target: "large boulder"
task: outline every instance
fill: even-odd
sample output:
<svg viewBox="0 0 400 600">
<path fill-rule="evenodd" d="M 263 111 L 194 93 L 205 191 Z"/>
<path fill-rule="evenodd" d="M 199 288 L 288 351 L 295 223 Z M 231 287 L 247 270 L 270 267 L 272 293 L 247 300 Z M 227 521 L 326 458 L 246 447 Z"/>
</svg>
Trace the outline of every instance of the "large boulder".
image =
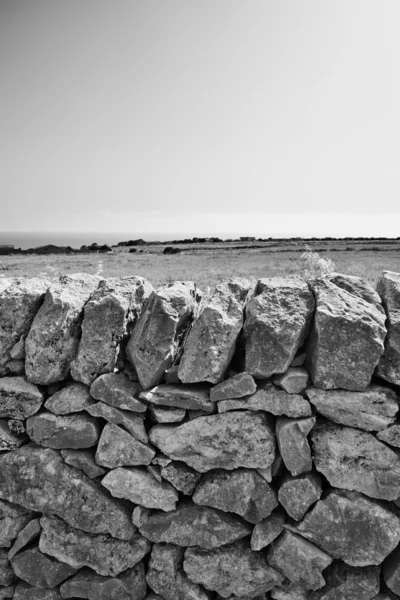
<svg viewBox="0 0 400 600">
<path fill-rule="evenodd" d="M 58 416 L 48 412 L 42 412 L 27 419 L 27 432 L 31 440 L 42 446 L 57 449 L 65 448 L 78 449 L 93 447 L 98 441 L 100 434 L 100 426 L 98 421 L 92 416 L 82 413 L 62 416 Z"/>
<path fill-rule="evenodd" d="M 400 384 L 400 273 L 388 271 L 384 271 L 377 285 L 377 290 L 381 297 L 383 305 L 385 309 L 387 318 L 387 328 L 388 332 L 385 342 L 385 349 L 377 368 L 377 374 L 384 379 L 399 386 Z"/>
<path fill-rule="evenodd" d="M 43 394 L 36 385 L 29 383 L 22 377 L 18 376 L 16 377 L 4 377 L 0 378 L 0 417 L 8 417 L 21 420 L 37 413 L 42 405 L 44 398 Z"/>
</svg>

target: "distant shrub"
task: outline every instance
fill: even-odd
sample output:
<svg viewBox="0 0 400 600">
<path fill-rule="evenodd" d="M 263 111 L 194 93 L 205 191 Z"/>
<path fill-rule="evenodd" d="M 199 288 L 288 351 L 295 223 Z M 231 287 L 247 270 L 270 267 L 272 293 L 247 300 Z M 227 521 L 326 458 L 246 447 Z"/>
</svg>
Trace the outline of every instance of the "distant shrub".
<svg viewBox="0 0 400 600">
<path fill-rule="evenodd" d="M 335 266 L 334 262 L 330 259 L 324 259 L 320 257 L 318 253 L 312 251 L 312 250 L 307 244 L 305 247 L 305 252 L 301 256 L 301 260 L 303 260 L 305 264 L 303 271 L 303 275 L 306 280 L 313 280 L 317 278 L 326 278 L 332 275 L 335 270 Z"/>
<path fill-rule="evenodd" d="M 129 253 L 135 253 L 137 252 L 137 248 L 130 248 L 129 251 Z"/>
<path fill-rule="evenodd" d="M 163 253 L 164 254 L 176 254 L 181 252 L 181 249 L 172 247 L 173 246 L 168 246 L 164 248 Z"/>
</svg>

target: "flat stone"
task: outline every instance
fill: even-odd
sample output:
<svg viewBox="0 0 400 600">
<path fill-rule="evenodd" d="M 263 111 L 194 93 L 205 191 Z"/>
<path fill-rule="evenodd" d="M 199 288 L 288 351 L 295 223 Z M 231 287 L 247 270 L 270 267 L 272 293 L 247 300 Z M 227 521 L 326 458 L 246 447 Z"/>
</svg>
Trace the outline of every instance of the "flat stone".
<svg viewBox="0 0 400 600">
<path fill-rule="evenodd" d="M 257 386 L 253 378 L 249 373 L 241 372 L 212 387 L 210 391 L 210 400 L 218 402 L 222 400 L 240 398 L 253 394 L 257 391 Z"/>
<path fill-rule="evenodd" d="M 373 372 L 383 352 L 386 333 L 384 314 L 373 305 L 361 298 L 338 287 L 329 280 L 316 280 L 312 285 L 317 304 L 311 333 L 308 342 L 308 355 L 306 366 L 315 387 L 325 389 L 341 388 L 353 391 L 364 391 L 370 383 Z"/>
<path fill-rule="evenodd" d="M 41 589 L 33 587 L 28 584 L 24 582 L 19 582 L 15 588 L 15 593 L 12 600 L 62 600 L 62 598 L 58 590 L 59 589 Z"/>
<path fill-rule="evenodd" d="M 57 449 L 65 448 L 78 449 L 86 448 L 94 446 L 98 441 L 100 434 L 100 427 L 99 423 L 96 419 L 89 415 L 81 413 L 63 416 L 58 416 L 48 412 L 43 412 L 28 418 L 27 423 L 27 432 L 31 439 L 41 446 Z"/>
<path fill-rule="evenodd" d="M 172 484 L 174 488 L 186 495 L 191 495 L 194 491 L 198 482 L 200 479 L 201 475 L 183 462 L 175 461 L 161 468 L 161 477 Z"/>
<path fill-rule="evenodd" d="M 102 432 L 97 448 L 95 460 L 98 465 L 113 469 L 120 466 L 130 466 L 149 465 L 156 452 L 153 449 L 136 439 L 129 433 L 117 425 L 107 423 Z"/>
<path fill-rule="evenodd" d="M 208 385 L 185 385 L 161 384 L 149 390 L 144 391 L 139 394 L 139 398 L 143 401 L 156 405 L 163 406 L 170 406 L 187 409 L 196 410 L 201 410 L 205 412 L 213 412 L 215 407 L 214 403 L 210 401 L 209 394 L 210 389 Z"/>
<path fill-rule="evenodd" d="M 382 503 L 374 501 L 356 492 L 350 492 L 335 490 L 330 490 L 325 498 L 319 501 L 296 527 L 296 532 L 300 534 L 316 544 L 334 558 L 339 559 L 351 566 L 359 566 L 378 565 L 395 549 L 400 540 L 400 519 L 390 508 Z"/>
<path fill-rule="evenodd" d="M 183 421 L 186 415 L 186 410 L 181 408 L 149 405 L 149 413 L 152 420 L 157 423 L 174 423 Z"/>
<path fill-rule="evenodd" d="M 238 542 L 212 550 L 207 550 L 198 547 L 188 548 L 185 552 L 183 567 L 185 572 L 192 581 L 204 585 L 207 589 L 216 591 L 224 598 L 234 594 L 240 597 L 247 595 L 253 597 L 269 590 L 282 582 L 283 578 L 280 572 L 270 566 L 263 553 L 253 552 L 247 541 L 239 540 Z"/>
<path fill-rule="evenodd" d="M 66 379 L 70 370 L 70 365 L 77 355 L 81 333 L 81 322 L 84 306 L 99 283 L 99 277 L 87 274 L 63 275 L 47 289 L 43 303 L 33 321 L 25 342 L 25 364 L 27 379 L 33 383 L 45 385 Z M 51 328 L 47 325 L 51 323 Z"/>
<path fill-rule="evenodd" d="M 82 470 L 90 479 L 103 475 L 108 471 L 105 468 L 98 466 L 95 461 L 95 451 L 90 449 L 61 449 L 61 455 L 67 464 Z"/>
<path fill-rule="evenodd" d="M 373 498 L 394 500 L 400 496 L 400 457 L 386 445 L 378 440 L 371 434 L 361 430 L 348 427 L 343 427 L 329 422 L 320 425 L 312 431 L 311 436 L 314 455 L 314 462 L 316 469 L 324 475 L 333 487 L 359 491 Z"/>
<path fill-rule="evenodd" d="M 240 468 L 233 471 L 216 470 L 203 476 L 193 496 L 193 503 L 213 507 L 223 511 L 236 513 L 251 523 L 255 524 L 270 515 L 273 510 L 279 505 L 275 493 L 266 481 L 254 470 Z"/>
<path fill-rule="evenodd" d="M 135 413 L 110 406 L 102 402 L 98 402 L 86 408 L 87 412 L 94 417 L 99 417 L 104 419 L 110 423 L 124 427 L 134 438 L 145 444 L 148 442 L 148 438 L 144 424 L 143 413 Z"/>
<path fill-rule="evenodd" d="M 278 500 L 290 517 L 298 521 L 302 519 L 312 504 L 319 500 L 322 493 L 322 488 L 321 479 L 316 473 L 307 473 L 296 477 L 289 477 L 285 478 L 279 489 L 278 496 Z"/>
<path fill-rule="evenodd" d="M 17 537 L 18 534 L 33 517 L 33 513 L 20 505 L 7 502 L 3 500 L 0 500 L 0 547 L 9 548 Z"/>
<path fill-rule="evenodd" d="M 218 412 L 222 413 L 234 410 L 244 409 L 246 410 L 265 411 L 278 416 L 283 415 L 294 418 L 307 417 L 312 415 L 310 403 L 300 395 L 296 394 L 289 394 L 285 391 L 278 388 L 270 382 L 264 384 L 252 395 L 241 400 L 223 400 L 218 403 Z"/>
<path fill-rule="evenodd" d="M 141 560 L 150 550 L 150 543 L 137 532 L 128 540 L 117 539 L 105 534 L 92 534 L 73 528 L 57 517 L 44 517 L 41 518 L 42 532 L 39 543 L 39 547 L 41 551 L 66 563 L 75 569 L 88 566 L 101 575 L 114 577 L 127 569 L 131 568 Z"/>
<path fill-rule="evenodd" d="M 385 349 L 383 355 L 380 359 L 377 369 L 378 376 L 396 385 L 400 386 L 400 273 L 396 273 L 391 271 L 384 271 L 377 284 L 377 291 L 380 295 L 382 299 L 382 303 L 386 313 L 387 335 L 385 341 Z"/>
<path fill-rule="evenodd" d="M 308 590 L 315 590 L 325 585 L 325 580 L 321 572 L 327 568 L 333 559 L 316 546 L 300 536 L 296 535 L 289 531 L 286 531 L 270 545 L 267 554 L 269 564 L 277 569 L 294 584 L 302 587 Z"/>
<path fill-rule="evenodd" d="M 313 465 L 311 455 L 310 447 L 308 441 L 307 436 L 312 429 L 316 421 L 315 417 L 300 419 L 289 419 L 285 417 L 279 417 L 276 422 L 276 433 L 279 450 L 286 467 L 292 475 L 296 476 L 306 472 L 311 471 Z"/>
<path fill-rule="evenodd" d="M 251 527 L 236 517 L 215 509 L 191 504 L 180 504 L 175 511 L 167 513 L 155 512 L 151 514 L 147 522 L 140 528 L 140 532 L 149 540 L 157 543 L 164 542 L 186 547 L 191 546 L 197 546 L 210 549 L 231 543 L 251 533 Z"/>
<path fill-rule="evenodd" d="M 66 465 L 57 451 L 29 444 L 12 452 L 0 456 L 0 497 L 11 502 L 15 502 L 31 510 L 44 513 L 53 513 L 59 515 L 72 526 L 94 533 L 108 533 L 116 538 L 129 539 L 134 532 L 129 509 L 110 497 L 107 491 L 91 480 L 79 470 Z M 30 520 L 31 516 L 21 520 L 20 526 L 16 528 L 15 537 L 19 531 Z"/>
<path fill-rule="evenodd" d="M 365 391 L 359 392 L 340 390 L 325 391 L 309 387 L 306 391 L 307 396 L 318 412 L 330 420 L 340 424 L 369 431 L 379 431 L 386 428 L 394 422 L 399 409 L 397 394 L 391 389 L 372 384 Z"/>
<path fill-rule="evenodd" d="M 11 562 L 13 570 L 18 577 L 33 586 L 42 589 L 50 589 L 54 588 L 76 572 L 76 568 L 69 565 L 44 554 L 36 547 L 21 552 L 14 557 Z"/>
<path fill-rule="evenodd" d="M 10 451 L 15 449 L 22 445 L 26 441 L 24 437 L 17 436 L 10 432 L 7 420 L 0 419 L 0 452 L 5 451 Z"/>
<path fill-rule="evenodd" d="M 10 373 L 11 375 L 20 376 L 26 375 L 25 374 L 25 361 L 23 360 L 16 360 L 12 359 L 7 362 L 7 363 L 6 367 Z"/>
<path fill-rule="evenodd" d="M 307 371 L 302 367 L 294 367 L 290 366 L 286 372 L 282 374 L 273 376 L 273 380 L 274 384 L 280 387 L 289 394 L 300 394 L 306 389 L 309 376 Z"/>
<path fill-rule="evenodd" d="M 245 370 L 258 379 L 266 379 L 277 373 L 285 373 L 306 338 L 310 327 L 314 309 L 314 300 L 312 292 L 306 283 L 299 276 L 285 278 L 279 277 L 260 280 L 259 285 L 259 294 L 247 303 L 244 327 L 245 349 Z"/>
<path fill-rule="evenodd" d="M 4 377 L 0 378 L 0 418 L 8 417 L 18 419 L 24 419 L 38 412 L 43 403 L 44 398 L 42 392 L 34 385 L 28 382 L 22 377 Z"/>
<path fill-rule="evenodd" d="M 138 528 L 142 527 L 145 523 L 147 523 L 149 517 L 151 513 L 151 510 L 142 506 L 139 505 L 134 508 L 132 515 L 132 523 Z"/>
<path fill-rule="evenodd" d="M 144 389 L 152 387 L 160 383 L 164 376 L 164 372 L 173 365 L 180 347 L 180 343 L 192 321 L 194 311 L 197 305 L 197 296 L 196 285 L 192 282 L 178 282 L 160 287 L 151 294 L 136 324 L 125 350 L 128 360 L 134 365 L 141 384 Z"/>
<path fill-rule="evenodd" d="M 40 523 L 38 518 L 31 520 L 24 528 L 20 530 L 14 544 L 8 553 L 8 559 L 11 560 L 19 551 L 30 543 L 34 540 L 39 537 L 41 530 Z"/>
<path fill-rule="evenodd" d="M 285 518 L 283 514 L 279 513 L 272 513 L 271 515 L 256 524 L 252 531 L 251 540 L 251 549 L 254 551 L 259 551 L 270 544 L 280 535 L 283 530 L 283 526 L 285 522 Z"/>
<path fill-rule="evenodd" d="M 202 305 L 200 314 L 192 327 L 186 340 L 178 370 L 179 379 L 184 383 L 193 383 L 206 381 L 214 384 L 218 383 L 223 379 L 235 352 L 237 339 L 243 326 L 244 314 L 244 306 L 247 300 L 254 292 L 254 284 L 245 279 L 235 278 L 217 285 L 212 297 Z"/>
<path fill-rule="evenodd" d="M 202 417 L 178 426 L 158 425 L 152 428 L 149 434 L 150 441 L 169 457 L 177 460 L 181 460 L 199 472 L 205 472 L 213 469 L 222 468 L 230 470 L 240 467 L 253 468 L 266 468 L 273 463 L 275 456 L 275 437 L 270 418 L 264 413 L 259 412 L 243 411 Z"/>
<path fill-rule="evenodd" d="M 380 567 L 365 567 L 363 568 L 351 567 L 340 562 L 335 562 L 325 571 L 324 576 L 326 579 L 326 585 L 310 595 L 310 600 L 339 600 L 341 599 L 370 600 L 376 596 L 380 588 Z"/>
<path fill-rule="evenodd" d="M 177 492 L 173 486 L 166 482 L 159 482 L 149 473 L 139 468 L 127 468 L 119 467 L 109 472 L 102 480 L 102 485 L 109 490 L 114 497 L 127 499 L 136 504 L 149 508 L 157 508 L 166 511 L 170 511 L 174 510 L 179 497 Z"/>
<path fill-rule="evenodd" d="M 140 384 L 132 381 L 123 373 L 112 373 L 99 376 L 91 386 L 90 391 L 91 396 L 97 400 L 99 400 L 112 407 L 135 412 L 142 413 L 146 411 L 147 407 L 144 403 L 139 400 L 138 396 L 141 390 Z"/>
<path fill-rule="evenodd" d="M 65 415 L 82 411 L 94 403 L 94 401 L 90 394 L 89 388 L 81 383 L 75 383 L 75 382 L 67 385 L 63 388 L 52 395 L 45 403 L 45 408 L 56 415 Z"/>
<path fill-rule="evenodd" d="M 145 303 L 153 291 L 152 285 L 143 277 L 127 277 L 119 278 L 113 277 L 101 281 L 85 306 L 82 327 L 82 335 L 77 356 L 71 365 L 71 374 L 74 379 L 89 385 L 101 374 L 112 373 L 117 365 L 118 358 L 123 344 L 134 327 Z"/>
<path fill-rule="evenodd" d="M 378 439 L 386 443 L 395 447 L 400 447 L 400 423 L 396 423 L 391 425 L 386 429 L 380 431 L 375 435 Z"/>
<path fill-rule="evenodd" d="M 11 567 L 8 557 L 6 549 L 0 547 L 0 586 L 6 587 L 10 585 L 14 582 L 15 577 L 13 569 Z"/>
</svg>

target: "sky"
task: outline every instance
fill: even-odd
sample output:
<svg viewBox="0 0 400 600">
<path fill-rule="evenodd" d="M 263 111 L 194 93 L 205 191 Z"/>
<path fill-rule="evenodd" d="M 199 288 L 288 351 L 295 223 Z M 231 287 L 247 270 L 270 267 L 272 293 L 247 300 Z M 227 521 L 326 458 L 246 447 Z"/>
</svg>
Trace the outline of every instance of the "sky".
<svg viewBox="0 0 400 600">
<path fill-rule="evenodd" d="M 399 0 L 0 0 L 0 231 L 103 232 L 175 233 L 184 235 L 331 236 L 400 236 L 400 4 Z"/>
</svg>

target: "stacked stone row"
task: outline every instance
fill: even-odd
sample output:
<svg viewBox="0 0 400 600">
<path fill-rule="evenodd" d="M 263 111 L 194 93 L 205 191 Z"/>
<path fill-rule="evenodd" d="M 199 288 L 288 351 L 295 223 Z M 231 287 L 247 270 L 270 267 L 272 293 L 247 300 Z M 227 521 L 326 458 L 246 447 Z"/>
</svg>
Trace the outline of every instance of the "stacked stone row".
<svg viewBox="0 0 400 600">
<path fill-rule="evenodd" d="M 208 298 L 191 282 L 179 282 L 156 289 L 142 277 L 102 279 L 84 274 L 62 277 L 53 283 L 40 279 L 0 278 L 0 600 L 59 600 L 64 597 L 97 600 L 215 600 L 226 598 L 289 600 L 387 600 L 400 597 L 400 396 L 400 274 L 384 271 L 376 291 L 362 279 L 338 274 L 308 283 L 296 277 L 261 279 L 257 283 L 237 278 L 220 284 Z"/>
</svg>

